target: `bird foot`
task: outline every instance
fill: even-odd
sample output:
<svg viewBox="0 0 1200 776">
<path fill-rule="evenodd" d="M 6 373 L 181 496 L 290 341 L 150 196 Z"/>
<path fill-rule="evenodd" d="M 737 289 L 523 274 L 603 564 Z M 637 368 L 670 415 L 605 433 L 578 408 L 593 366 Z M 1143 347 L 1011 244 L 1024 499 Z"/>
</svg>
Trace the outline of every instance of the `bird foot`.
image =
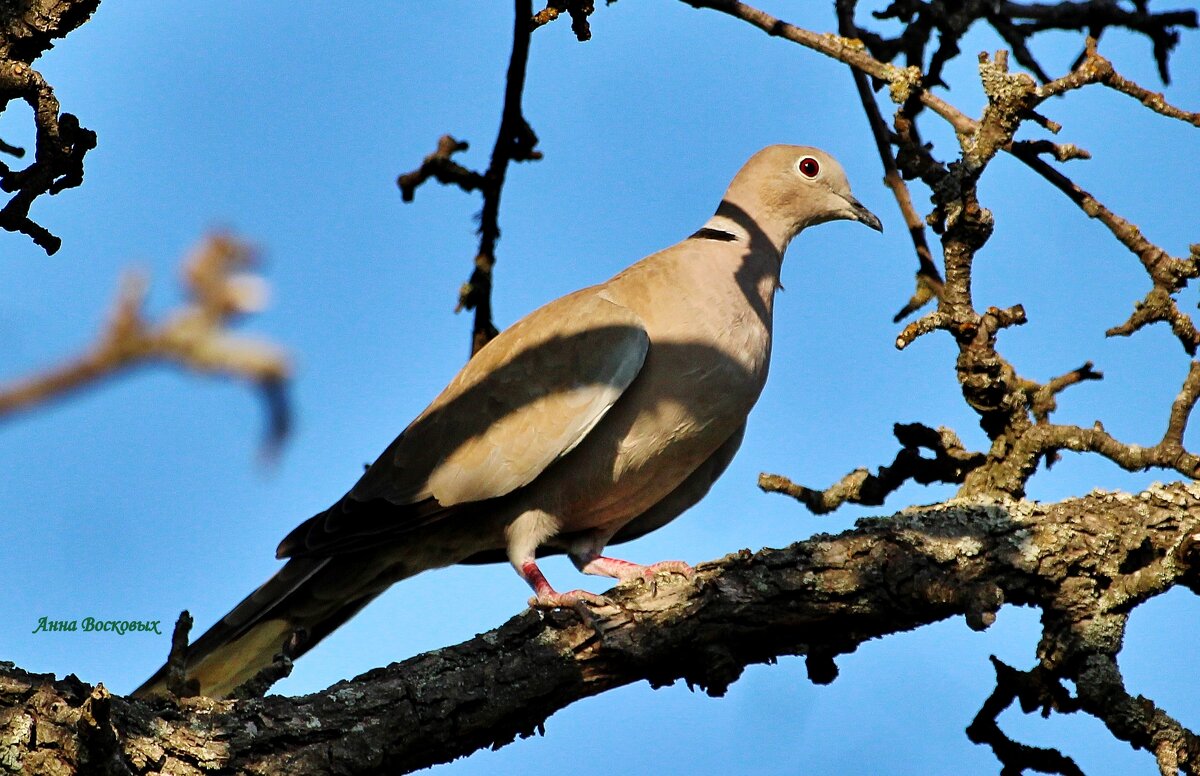
<svg viewBox="0 0 1200 776">
<path fill-rule="evenodd" d="M 695 570 L 685 562 L 672 560 L 659 562 L 646 566 L 619 559 L 602 556 L 597 556 L 578 566 L 586 574 L 612 577 L 623 582 L 636 579 L 640 579 L 653 584 L 658 573 L 672 573 L 679 574 L 690 580 L 695 575 Z"/>
<path fill-rule="evenodd" d="M 579 589 L 561 593 L 554 590 L 533 560 L 529 560 L 520 565 L 520 574 L 530 585 L 536 594 L 528 600 L 529 607 L 541 609 L 562 608 L 573 608 L 583 613 L 585 603 L 601 606 L 610 604 L 607 598 Z"/>
</svg>

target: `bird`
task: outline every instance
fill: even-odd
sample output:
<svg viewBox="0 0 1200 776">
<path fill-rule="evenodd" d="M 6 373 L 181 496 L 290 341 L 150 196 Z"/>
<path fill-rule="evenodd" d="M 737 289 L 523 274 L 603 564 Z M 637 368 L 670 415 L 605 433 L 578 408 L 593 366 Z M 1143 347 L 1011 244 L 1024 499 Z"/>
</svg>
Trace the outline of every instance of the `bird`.
<svg viewBox="0 0 1200 776">
<path fill-rule="evenodd" d="M 284 654 L 298 658 L 396 582 L 423 571 L 463 563 L 509 562 L 533 590 L 533 607 L 579 606 L 604 600 L 580 589 L 560 593 L 545 579 L 536 558 L 565 552 L 582 573 L 627 580 L 671 571 L 690 576 L 692 568 L 682 561 L 664 561 L 646 566 L 604 555 L 605 547 L 634 539 L 668 523 L 700 500 L 726 468 L 742 441 L 748 415 L 765 385 L 771 350 L 773 305 L 787 244 L 803 229 L 834 220 L 851 220 L 882 232 L 881 221 L 852 195 L 844 170 L 833 157 L 815 147 L 774 144 L 754 154 L 734 176 L 712 217 L 686 239 L 639 261 L 608 280 L 551 301 L 504 330 L 477 352 L 423 412 L 393 441 L 340 500 L 293 529 L 277 547 L 285 565 L 192 644 L 186 652 L 186 681 L 200 695 L 225 698 Z M 167 693 L 167 665 L 133 693 L 146 698 Z"/>
</svg>

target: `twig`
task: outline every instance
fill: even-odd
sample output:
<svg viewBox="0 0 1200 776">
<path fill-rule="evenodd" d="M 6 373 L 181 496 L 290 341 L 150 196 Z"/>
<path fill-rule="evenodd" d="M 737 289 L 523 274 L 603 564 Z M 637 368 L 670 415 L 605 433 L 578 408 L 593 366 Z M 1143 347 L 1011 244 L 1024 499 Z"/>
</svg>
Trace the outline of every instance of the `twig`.
<svg viewBox="0 0 1200 776">
<path fill-rule="evenodd" d="M 487 181 L 480 218 L 480 244 L 473 273 L 460 293 L 459 309 L 473 309 L 475 313 L 472 337 L 472 353 L 476 352 L 499 332 L 492 321 L 491 306 L 492 271 L 495 261 L 495 245 L 500 236 L 498 219 L 500 203 L 509 161 L 528 161 L 542 159 L 542 154 L 535 150 L 537 136 L 524 118 L 521 107 L 532 26 L 529 21 L 532 16 L 531 0 L 515 0 L 513 46 L 507 74 L 503 112 L 489 167 L 485 175 Z"/>
<path fill-rule="evenodd" d="M 1049 415 L 1057 409 L 1056 396 L 1068 387 L 1084 381 L 1103 380 L 1103 373 L 1095 371 L 1093 363 L 1088 361 L 1078 368 L 1052 379 L 1046 383 L 1039 386 L 1035 384 L 1029 394 L 1029 408 L 1035 419 L 1040 423 L 1047 422 Z"/>
<path fill-rule="evenodd" d="M 1078 710 L 1078 703 L 1072 699 L 1057 678 L 1040 666 L 1028 672 L 1019 671 L 990 656 L 996 672 L 996 687 L 965 732 L 973 743 L 988 745 L 1003 766 L 1002 773 L 1020 774 L 1028 770 L 1065 776 L 1085 776 L 1073 760 L 1055 749 L 1031 746 L 1013 741 L 999 728 L 998 717 L 1017 699 L 1027 714 L 1041 706 L 1044 716 L 1048 716 L 1051 709 L 1070 713 Z"/>
<path fill-rule="evenodd" d="M 432 176 L 442 184 L 459 186 L 463 191 L 468 192 L 484 188 L 485 181 L 483 176 L 458 164 L 451 159 L 452 154 L 467 150 L 470 145 L 465 141 L 460 141 L 449 135 L 443 135 L 438 141 L 436 150 L 425 158 L 418 169 L 399 175 L 397 181 L 404 203 L 413 201 L 416 189 Z"/>
<path fill-rule="evenodd" d="M 825 490 L 814 490 L 798 484 L 778 474 L 759 474 L 758 485 L 763 491 L 780 493 L 791 496 L 801 502 L 814 514 L 827 514 L 847 502 L 873 506 L 882 504 L 887 496 L 909 480 L 927 485 L 937 482 L 958 484 L 963 482 L 968 472 L 985 463 L 985 455 L 967 450 L 954 432 L 945 428 L 933 429 L 921 424 L 895 424 L 893 432 L 902 446 L 891 465 L 880 467 L 877 474 L 872 475 L 865 469 L 856 469 Z M 924 458 L 920 449 L 932 450 L 934 458 Z"/>
<path fill-rule="evenodd" d="M 942 294 L 943 281 L 934 263 L 926 238 L 924 221 L 916 211 L 908 189 L 899 171 L 892 152 L 888 129 L 873 95 L 866 74 L 851 67 L 851 73 L 876 144 L 876 149 L 884 168 L 884 183 L 892 191 L 906 223 L 918 260 L 915 293 L 893 318 L 893 322 L 898 322 Z M 843 36 L 852 36 L 857 30 L 852 21 L 853 10 L 844 3 L 838 3 L 839 30 Z"/>
<path fill-rule="evenodd" d="M 783 38 L 816 51 L 853 67 L 888 84 L 892 100 L 903 104 L 911 96 L 947 120 L 959 132 L 972 132 L 975 123 L 955 107 L 922 88 L 921 74 L 917 67 L 900 68 L 878 60 L 866 52 L 861 41 L 848 39 L 828 33 L 820 34 L 790 24 L 737 0 L 682 0 L 693 7 L 715 10 L 751 24 L 770 35 Z"/>
<path fill-rule="evenodd" d="M 572 22 L 572 30 L 580 42 L 588 41 L 591 37 L 590 24 L 588 18 L 594 11 L 594 0 L 548 0 L 546 8 L 533 16 L 531 25 L 534 29 L 554 21 L 564 12 L 570 15 Z"/>
</svg>

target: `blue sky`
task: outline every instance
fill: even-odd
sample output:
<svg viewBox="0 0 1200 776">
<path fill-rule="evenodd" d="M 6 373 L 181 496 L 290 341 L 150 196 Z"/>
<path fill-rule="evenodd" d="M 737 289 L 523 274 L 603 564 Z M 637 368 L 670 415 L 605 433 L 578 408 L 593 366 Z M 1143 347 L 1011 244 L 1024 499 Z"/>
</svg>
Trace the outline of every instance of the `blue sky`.
<svg viewBox="0 0 1200 776">
<path fill-rule="evenodd" d="M 187 607 L 203 629 L 275 570 L 274 546 L 294 525 L 333 502 L 464 362 L 470 320 L 451 311 L 475 250 L 476 197 L 429 185 L 405 206 L 393 184 L 448 132 L 473 143 L 462 162 L 485 168 L 498 121 L 511 24 L 509 3 L 371 4 L 214 3 L 102 3 L 96 17 L 37 62 L 64 106 L 100 135 L 82 187 L 37 202 L 32 214 L 65 241 L 51 258 L 22 236 L 0 233 L 0 380 L 21 376 L 83 349 L 106 315 L 121 270 L 136 265 L 152 274 L 151 312 L 177 305 L 179 258 L 208 230 L 226 227 L 260 247 L 273 304 L 241 330 L 283 344 L 295 357 L 295 432 L 273 468 L 255 459 L 263 418 L 258 396 L 234 384 L 151 366 L 72 399 L 0 424 L 0 566 L 15 583 L 0 603 L 0 658 L 128 692 L 163 661 L 167 636 L 31 632 L 40 618 L 161 619 L 166 627 Z M 785 260 L 771 376 L 736 461 L 704 502 L 675 523 L 619 550 L 632 561 L 707 560 L 744 547 L 779 546 L 871 516 L 948 497 L 949 489 L 906 486 L 879 509 L 848 509 L 820 519 L 754 485 L 761 470 L 822 487 L 854 468 L 892 460 L 894 421 L 952 425 L 976 449 L 985 441 L 957 389 L 950 338 L 931 336 L 898 353 L 891 316 L 909 295 L 915 262 L 845 68 L 726 18 L 675 2 L 625 2 L 596 11 L 593 41 L 579 45 L 563 21 L 535 33 L 524 105 L 547 158 L 509 169 L 494 300 L 501 327 L 556 296 L 597 281 L 688 234 L 709 217 L 731 175 L 758 147 L 779 141 L 819 145 L 840 158 L 859 198 L 885 220 L 885 236 L 846 222 L 826 225 L 798 237 Z M 447 775 L 570 767 L 573 773 L 650 772 L 959 774 L 996 772 L 993 756 L 962 733 L 991 688 L 990 653 L 1022 668 L 1032 665 L 1038 613 L 1007 607 L 988 633 L 972 633 L 960 618 L 870 644 L 838 660 L 842 675 L 830 687 L 811 686 L 799 658 L 748 670 L 723 699 L 639 684 L 579 703 L 551 717 L 542 736 L 438 768 Z M 997 232 L 976 260 L 976 306 L 1025 304 L 1030 325 L 1003 333 L 1000 348 L 1028 378 L 1045 379 L 1092 359 L 1107 378 L 1062 395 L 1058 420 L 1104 426 L 1127 441 L 1155 442 L 1188 362 L 1165 328 L 1107 341 L 1102 331 L 1123 321 L 1149 284 L 1135 258 L 1018 162 L 1001 157 L 987 174 L 980 197 L 996 214 Z M 1095 160 L 1068 165 L 1075 179 L 1176 256 L 1196 240 L 1197 132 L 1144 111 L 1128 98 L 1095 87 L 1044 107 Z M 494 627 L 522 608 L 529 592 L 508 566 L 440 570 L 401 583 L 303 659 L 276 692 L 300 694 Z M 1136 611 L 1122 659 L 1128 683 L 1194 728 L 1200 725 L 1200 704 L 1189 681 L 1200 632 L 1196 598 L 1179 590 Z M 1095 719 L 1027 717 L 1008 711 L 1001 724 L 1025 743 L 1059 744 L 1090 774 L 1154 773 L 1152 758 L 1113 740 Z M 1032 481 L 1030 497 L 1050 501 L 1104 487 L 1137 489 L 1166 474 L 1125 475 L 1109 463 L 1071 455 Z M 980 29 L 949 72 L 951 102 L 976 116 L 983 103 L 972 54 L 1001 45 Z M 1200 40 L 1185 32 L 1167 97 L 1185 108 L 1200 108 Z M 1122 73 L 1157 89 L 1148 42 L 1111 32 L 1100 45 Z M 831 3 L 771 4 L 766 9 L 816 30 L 834 30 Z M 1050 72 L 1061 72 L 1079 50 L 1071 36 L 1055 35 L 1034 48 Z M 29 110 L 13 104 L 0 121 L 0 138 L 30 146 Z M 544 569 L 558 587 L 606 588 L 555 558 Z M 954 139 L 932 122 L 926 131 L 946 159 Z"/>
</svg>

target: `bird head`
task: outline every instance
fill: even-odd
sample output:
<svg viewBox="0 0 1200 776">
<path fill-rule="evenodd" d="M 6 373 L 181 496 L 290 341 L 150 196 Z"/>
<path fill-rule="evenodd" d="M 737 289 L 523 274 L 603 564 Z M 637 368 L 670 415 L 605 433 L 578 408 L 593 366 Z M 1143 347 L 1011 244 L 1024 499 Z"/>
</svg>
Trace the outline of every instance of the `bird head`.
<svg viewBox="0 0 1200 776">
<path fill-rule="evenodd" d="M 835 220 L 854 220 L 882 232 L 881 221 L 854 197 L 844 171 L 834 158 L 820 149 L 805 146 L 775 145 L 761 150 L 749 159 L 732 181 L 721 205 L 726 214 L 738 221 L 736 210 L 742 218 L 748 217 L 782 249 L 790 239 L 806 227 Z"/>
</svg>

